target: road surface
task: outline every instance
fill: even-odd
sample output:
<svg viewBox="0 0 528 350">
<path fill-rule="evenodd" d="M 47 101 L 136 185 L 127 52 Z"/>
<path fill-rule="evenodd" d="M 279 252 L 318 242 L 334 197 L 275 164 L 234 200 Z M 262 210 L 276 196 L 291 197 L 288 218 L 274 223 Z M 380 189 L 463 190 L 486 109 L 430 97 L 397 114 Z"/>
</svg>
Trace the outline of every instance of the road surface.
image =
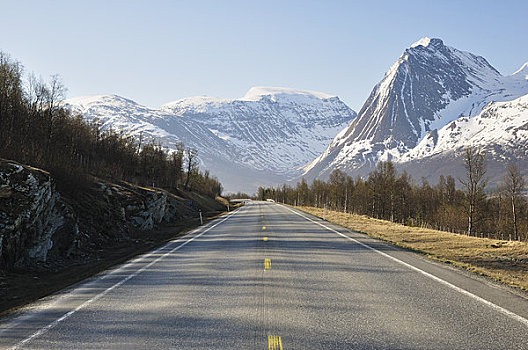
<svg viewBox="0 0 528 350">
<path fill-rule="evenodd" d="M 427 260 L 423 257 L 315 218 L 291 208 L 273 203 L 253 202 L 154 251 L 34 304 L 22 312 L 0 320 L 0 348 L 45 349 L 356 349 L 528 349 L 528 300 L 520 294 L 471 275 Z"/>
</svg>

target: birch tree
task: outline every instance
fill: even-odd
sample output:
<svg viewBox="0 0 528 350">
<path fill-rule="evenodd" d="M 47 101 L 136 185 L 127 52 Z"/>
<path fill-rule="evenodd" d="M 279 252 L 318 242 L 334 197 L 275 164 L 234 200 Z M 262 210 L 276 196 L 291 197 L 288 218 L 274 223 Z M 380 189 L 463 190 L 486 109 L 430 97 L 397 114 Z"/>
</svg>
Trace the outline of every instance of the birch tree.
<svg viewBox="0 0 528 350">
<path fill-rule="evenodd" d="M 510 163 L 507 167 L 507 172 L 504 179 L 506 193 L 509 198 L 511 204 L 513 227 L 514 239 L 518 239 L 519 235 L 518 224 L 518 203 L 523 191 L 525 187 L 525 182 L 520 173 L 519 169 L 515 163 Z"/>
<path fill-rule="evenodd" d="M 466 170 L 466 177 L 460 180 L 465 189 L 467 209 L 468 225 L 467 233 L 470 236 L 474 234 L 476 217 L 478 213 L 478 206 L 482 198 L 485 197 L 484 189 L 486 185 L 487 181 L 485 177 L 486 171 L 486 167 L 485 156 L 481 149 L 470 146 L 464 150 L 464 166 Z"/>
</svg>

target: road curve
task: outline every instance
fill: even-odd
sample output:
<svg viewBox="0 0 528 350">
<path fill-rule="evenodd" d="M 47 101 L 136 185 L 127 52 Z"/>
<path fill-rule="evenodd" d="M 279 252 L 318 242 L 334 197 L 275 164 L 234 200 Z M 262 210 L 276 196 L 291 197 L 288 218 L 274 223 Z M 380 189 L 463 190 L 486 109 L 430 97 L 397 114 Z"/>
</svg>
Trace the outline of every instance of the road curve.
<svg viewBox="0 0 528 350">
<path fill-rule="evenodd" d="M 528 349 L 528 300 L 525 296 L 472 275 L 428 260 L 418 255 L 326 222 L 291 208 L 273 203 L 253 202 L 156 250 L 36 303 L 18 313 L 0 319 L 0 348 L 43 349 L 289 349 Z"/>
</svg>

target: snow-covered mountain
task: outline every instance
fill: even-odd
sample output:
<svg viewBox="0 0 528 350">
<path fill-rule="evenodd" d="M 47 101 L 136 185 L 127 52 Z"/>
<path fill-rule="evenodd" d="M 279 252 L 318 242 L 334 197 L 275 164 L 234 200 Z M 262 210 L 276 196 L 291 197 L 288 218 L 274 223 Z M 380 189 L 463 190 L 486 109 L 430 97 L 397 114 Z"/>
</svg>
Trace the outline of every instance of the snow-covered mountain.
<svg viewBox="0 0 528 350">
<path fill-rule="evenodd" d="M 492 102 L 485 106 L 479 114 L 473 117 L 463 116 L 439 129 L 430 131 L 422 141 L 412 150 L 398 160 L 397 167 L 403 169 L 412 169 L 413 176 L 420 178 L 420 176 L 435 182 L 440 174 L 448 174 L 456 176 L 463 176 L 463 169 L 460 155 L 466 147 L 471 146 L 479 148 L 486 153 L 488 168 L 488 174 L 490 182 L 495 185 L 503 181 L 505 165 L 510 162 L 516 162 L 524 176 L 528 174 L 528 94 L 510 101 L 504 102 Z"/>
<path fill-rule="evenodd" d="M 166 112 L 191 119 L 206 127 L 219 137 L 234 145 L 242 154 L 241 162 L 259 170 L 288 175 L 294 174 L 296 170 L 321 153 L 338 131 L 350 123 L 356 114 L 337 97 L 321 93 L 282 88 L 273 88 L 255 87 L 250 89 L 244 97 L 231 100 L 206 97 L 192 97 L 163 105 L 161 109 Z"/>
<path fill-rule="evenodd" d="M 142 106 L 133 101 L 114 95 L 103 95 L 74 98 L 64 101 L 66 106 L 89 120 L 98 120 L 104 128 L 112 128 L 137 137 L 141 134 L 145 140 L 154 139 L 170 149 L 175 149 L 177 142 L 183 141 L 186 146 L 198 149 L 201 166 L 220 178 L 227 191 L 255 191 L 257 186 L 282 183 L 301 173 L 299 168 L 322 152 L 338 131 L 350 123 L 356 114 L 337 97 L 317 92 L 280 88 L 255 87 L 250 89 L 244 97 L 236 99 L 221 99 L 210 97 L 192 97 L 165 104 L 159 110 Z"/>
<path fill-rule="evenodd" d="M 460 150 L 469 145 L 483 149 L 487 149 L 496 144 L 502 145 L 501 152 L 496 155 L 501 156 L 505 153 L 510 153 L 514 154 L 520 150 L 525 157 L 528 150 L 528 94 L 507 102 L 491 102 L 475 117 L 461 117 L 438 130 L 430 131 L 424 139 L 413 149 L 401 158 L 400 162 L 415 160 L 432 156 L 451 151 Z M 492 155 L 498 153 L 491 149 L 487 153 Z"/>
<path fill-rule="evenodd" d="M 502 136 L 505 130 L 511 130 L 511 125 L 506 123 L 507 118 L 497 102 L 511 101 L 516 105 L 523 105 L 515 100 L 528 93 L 528 68 L 526 64 L 512 76 L 503 76 L 482 57 L 447 46 L 439 39 L 423 38 L 409 47 L 387 72 L 381 82 L 376 85 L 355 120 L 338 134 L 327 149 L 318 157 L 304 168 L 304 174 L 307 178 L 326 177 L 334 168 L 340 168 L 353 175 L 365 175 L 374 168 L 378 160 L 391 160 L 410 170 L 411 163 L 417 167 L 419 159 L 430 163 L 430 157 L 446 151 L 452 151 L 455 145 L 439 142 L 442 137 L 457 141 L 457 148 L 477 143 L 476 124 L 485 119 L 483 108 L 497 108 L 494 128 L 481 129 L 479 142 L 488 142 L 486 146 L 499 145 L 499 150 L 506 141 Z M 446 136 L 450 125 L 458 125 L 458 135 Z M 513 124 L 522 129 L 523 121 L 515 117 Z M 428 167 L 430 173 L 435 172 L 434 167 Z M 490 134 L 485 139 L 481 136 L 485 134 Z"/>
</svg>

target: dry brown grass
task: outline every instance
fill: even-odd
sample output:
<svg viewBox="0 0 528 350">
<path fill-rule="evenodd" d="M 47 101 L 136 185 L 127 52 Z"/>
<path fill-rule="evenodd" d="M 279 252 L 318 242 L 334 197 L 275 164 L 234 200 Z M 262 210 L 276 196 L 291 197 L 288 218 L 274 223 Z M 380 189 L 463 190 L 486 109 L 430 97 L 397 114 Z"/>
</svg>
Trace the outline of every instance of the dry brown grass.
<svg viewBox="0 0 528 350">
<path fill-rule="evenodd" d="M 230 204 L 228 200 L 226 198 L 218 196 L 216 196 L 215 200 L 221 203 L 226 206 Z"/>
<path fill-rule="evenodd" d="M 356 231 L 365 233 L 370 236 L 384 240 L 403 247 L 424 253 L 431 258 L 465 268 L 476 273 L 490 277 L 494 279 L 528 291 L 528 242 L 505 241 L 492 239 L 471 237 L 447 232 L 417 227 L 411 227 L 387 221 L 375 219 L 363 215 L 347 214 L 328 210 L 325 217 L 329 221 Z M 323 209 L 311 207 L 296 207 L 306 212 L 319 217 L 323 217 Z"/>
</svg>

